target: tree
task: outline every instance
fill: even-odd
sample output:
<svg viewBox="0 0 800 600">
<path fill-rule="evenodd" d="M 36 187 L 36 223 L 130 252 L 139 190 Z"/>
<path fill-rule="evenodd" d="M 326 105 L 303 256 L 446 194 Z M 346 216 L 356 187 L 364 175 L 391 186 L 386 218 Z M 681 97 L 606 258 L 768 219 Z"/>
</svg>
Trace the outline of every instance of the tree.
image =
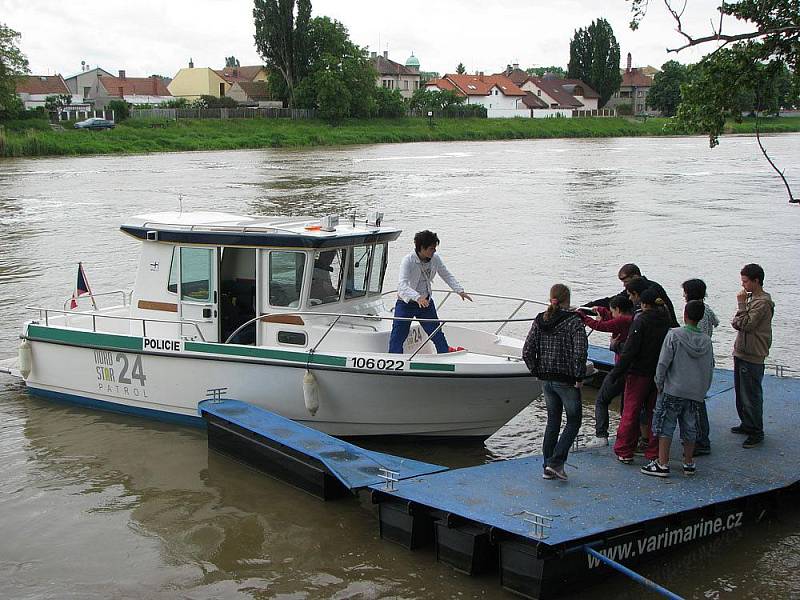
<svg viewBox="0 0 800 600">
<path fill-rule="evenodd" d="M 378 116 L 386 118 L 394 118 L 403 117 L 406 112 L 406 103 L 399 91 L 381 87 L 379 88 L 376 87 L 376 108 Z"/>
<path fill-rule="evenodd" d="M 270 87 L 276 95 L 288 103 L 290 107 L 294 106 L 295 85 L 307 74 L 307 47 L 309 42 L 308 27 L 311 16 L 311 0 L 256 0 L 253 12 L 256 30 L 255 37 L 256 47 L 263 59 L 266 67 L 271 72 Z"/>
<path fill-rule="evenodd" d="M 233 55 L 229 57 L 225 57 L 225 67 L 236 67 L 236 68 L 240 67 L 240 61 Z"/>
<path fill-rule="evenodd" d="M 115 99 L 117 100 L 112 100 L 108 103 L 107 108 L 113 111 L 115 121 L 120 122 L 129 118 L 130 112 L 130 105 L 123 99 Z"/>
<path fill-rule="evenodd" d="M 586 29 L 578 29 L 570 43 L 570 60 L 568 66 L 568 77 L 581 80 L 591 86 L 600 95 L 599 106 L 604 106 L 608 100 L 619 88 L 622 80 L 622 76 L 619 69 L 620 61 L 620 48 L 610 25 L 605 19 L 599 18 Z"/>
<path fill-rule="evenodd" d="M 538 77 L 542 77 L 546 73 L 550 73 L 560 78 L 566 78 L 566 71 L 562 67 L 558 66 L 550 66 L 546 67 L 533 67 L 525 69 L 526 73 L 532 76 Z"/>
<path fill-rule="evenodd" d="M 45 98 L 45 110 L 50 113 L 51 112 L 59 113 L 63 108 L 71 104 L 72 96 L 68 94 L 60 94 L 58 95 L 50 95 Z"/>
<path fill-rule="evenodd" d="M 414 92 L 410 102 L 410 108 L 413 110 L 427 111 L 432 110 L 442 111 L 461 104 L 465 101 L 464 97 L 459 95 L 453 90 L 429 90 L 421 88 Z"/>
<path fill-rule="evenodd" d="M 466 73 L 466 69 L 463 63 L 460 62 L 457 67 L 456 69 L 456 73 L 459 74 L 464 74 Z"/>
<path fill-rule="evenodd" d="M 703 131 L 708 134 L 711 148 L 717 146 L 727 117 L 740 118 L 740 94 L 731 94 L 730 90 L 751 90 L 763 96 L 767 79 L 776 77 L 783 65 L 792 73 L 795 80 L 800 76 L 800 3 L 796 0 L 740 0 L 733 2 L 721 0 L 717 9 L 719 20 L 713 20 L 710 34 L 700 36 L 686 31 L 682 19 L 685 2 L 680 9 L 674 8 L 671 0 L 662 1 L 675 22 L 677 31 L 684 43 L 667 51 L 676 53 L 690 47 L 716 43 L 718 47 L 700 62 L 691 82 L 683 88 L 681 105 L 677 114 L 679 123 L 689 130 Z M 646 15 L 649 0 L 630 0 L 632 8 L 631 28 L 635 30 Z M 775 166 L 761 143 L 757 119 L 756 124 L 757 139 L 763 155 L 782 179 L 788 193 L 790 202 L 800 203 L 800 199 L 795 199 L 783 172 Z M 725 16 L 747 24 L 748 30 L 737 34 L 724 33 Z M 731 86 L 726 91 L 722 86 Z"/>
<path fill-rule="evenodd" d="M 0 22 L 0 117 L 18 113 L 21 104 L 16 93 L 16 86 L 18 78 L 29 73 L 28 60 L 18 47 L 20 34 L 4 24 Z"/>
<path fill-rule="evenodd" d="M 298 106 L 317 109 L 323 117 L 335 121 L 348 117 L 367 117 L 376 113 L 376 89 L 375 82 L 378 76 L 365 51 L 352 42 L 344 25 L 327 17 L 314 17 L 308 23 L 308 44 L 306 48 L 307 63 L 302 68 L 308 73 L 296 87 L 296 101 Z M 336 98 L 337 91 L 345 92 Z"/>
<path fill-rule="evenodd" d="M 689 68 L 676 61 L 672 60 L 663 64 L 660 72 L 655 75 L 653 83 L 647 96 L 647 104 L 651 107 L 660 111 L 663 115 L 671 117 L 675 115 L 681 100 L 681 86 L 689 80 Z"/>
</svg>

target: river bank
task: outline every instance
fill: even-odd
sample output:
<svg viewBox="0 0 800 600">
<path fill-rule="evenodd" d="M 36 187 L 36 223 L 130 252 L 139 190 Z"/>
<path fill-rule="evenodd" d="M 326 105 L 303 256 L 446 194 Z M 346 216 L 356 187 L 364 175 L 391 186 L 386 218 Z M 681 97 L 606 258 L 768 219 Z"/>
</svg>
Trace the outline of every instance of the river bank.
<svg viewBox="0 0 800 600">
<path fill-rule="evenodd" d="M 630 118 L 521 119 L 442 119 L 407 118 L 397 119 L 346 120 L 336 126 L 320 120 L 255 119 L 154 121 L 150 120 L 129 120 L 119 124 L 114 130 L 100 131 L 76 130 L 68 123 L 63 130 L 51 130 L 46 122 L 30 120 L 6 123 L 0 130 L 0 157 L 15 157 L 114 154 L 138 154 L 156 152 L 272 148 L 292 148 L 387 143 L 529 139 L 626 137 L 684 135 L 688 133 L 670 126 L 670 119 L 652 117 L 645 120 Z M 782 117 L 761 120 L 761 131 L 765 133 L 800 132 L 800 117 Z M 755 120 L 746 120 L 741 123 L 728 123 L 725 133 L 742 134 L 755 133 Z"/>
</svg>

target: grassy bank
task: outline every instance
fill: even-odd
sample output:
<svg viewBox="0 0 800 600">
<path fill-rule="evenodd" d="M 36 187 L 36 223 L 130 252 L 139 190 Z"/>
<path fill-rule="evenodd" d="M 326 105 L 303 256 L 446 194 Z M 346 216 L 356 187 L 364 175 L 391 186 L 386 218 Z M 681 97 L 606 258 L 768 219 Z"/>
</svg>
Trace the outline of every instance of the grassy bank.
<svg viewBox="0 0 800 600">
<path fill-rule="evenodd" d="M 0 157 L 139 153 L 177 151 L 271 148 L 433 141 L 459 141 L 553 138 L 581 138 L 675 135 L 686 133 L 667 127 L 668 119 L 651 118 L 644 121 L 622 118 L 538 119 L 437 119 L 431 127 L 425 118 L 408 118 L 385 120 L 347 120 L 336 126 L 315 120 L 240 119 L 220 120 L 187 120 L 158 122 L 143 120 L 126 121 L 110 131 L 74 130 L 69 123 L 62 131 L 52 131 L 46 124 L 23 121 L 5 123 L 0 135 Z M 762 132 L 800 132 L 800 116 L 762 120 Z M 746 121 L 740 124 L 731 123 L 728 128 L 729 133 L 749 133 L 755 130 L 753 121 Z"/>
</svg>

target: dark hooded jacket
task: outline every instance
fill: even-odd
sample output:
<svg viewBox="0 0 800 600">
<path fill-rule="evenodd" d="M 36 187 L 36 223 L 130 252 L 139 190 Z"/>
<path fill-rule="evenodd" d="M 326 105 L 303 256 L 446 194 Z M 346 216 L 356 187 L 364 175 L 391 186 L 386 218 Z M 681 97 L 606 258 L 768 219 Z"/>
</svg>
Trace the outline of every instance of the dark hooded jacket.
<svg viewBox="0 0 800 600">
<path fill-rule="evenodd" d="M 648 283 L 648 288 L 654 289 L 659 297 L 664 301 L 670 318 L 670 327 L 679 327 L 673 304 L 663 287 L 658 283 L 643 276 L 640 278 Z M 614 296 L 609 297 L 600 298 L 583 305 L 588 307 L 599 306 L 608 308 L 611 300 Z M 623 290 L 615 296 L 618 296 L 627 298 L 629 296 L 624 288 Z"/>
<path fill-rule="evenodd" d="M 543 318 L 546 313 L 540 313 L 534 321 L 523 348 L 522 356 L 533 375 L 544 381 L 556 381 L 573 384 L 585 377 L 588 346 L 587 337 L 581 318 L 577 313 L 558 308 L 550 319 Z"/>
<path fill-rule="evenodd" d="M 663 342 L 670 328 L 670 320 L 667 310 L 662 307 L 655 307 L 649 310 L 642 311 L 634 320 L 621 354 L 619 361 L 610 374 L 613 379 L 618 379 L 628 373 L 649 376 L 654 376 Z"/>
</svg>

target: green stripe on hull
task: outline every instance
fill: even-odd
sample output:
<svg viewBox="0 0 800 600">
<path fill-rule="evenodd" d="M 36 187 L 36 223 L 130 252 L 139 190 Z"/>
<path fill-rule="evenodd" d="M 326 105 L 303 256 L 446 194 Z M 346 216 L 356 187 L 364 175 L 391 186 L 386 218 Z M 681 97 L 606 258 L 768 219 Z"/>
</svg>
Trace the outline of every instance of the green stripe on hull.
<svg viewBox="0 0 800 600">
<path fill-rule="evenodd" d="M 82 346 L 90 346 L 111 349 L 136 350 L 141 351 L 143 346 L 142 338 L 136 337 L 72 330 L 31 325 L 27 328 L 29 337 L 34 340 L 60 342 Z"/>
<path fill-rule="evenodd" d="M 412 362 L 410 365 L 410 370 L 437 371 L 446 371 L 451 372 L 455 371 L 455 365 L 451 364 L 444 364 L 422 363 L 416 363 Z"/>
<path fill-rule="evenodd" d="M 278 350 L 272 350 L 263 348 L 234 346 L 196 342 L 186 342 L 185 349 L 194 352 L 271 359 L 324 365 L 345 367 L 347 360 L 343 357 L 330 356 Z"/>
</svg>

